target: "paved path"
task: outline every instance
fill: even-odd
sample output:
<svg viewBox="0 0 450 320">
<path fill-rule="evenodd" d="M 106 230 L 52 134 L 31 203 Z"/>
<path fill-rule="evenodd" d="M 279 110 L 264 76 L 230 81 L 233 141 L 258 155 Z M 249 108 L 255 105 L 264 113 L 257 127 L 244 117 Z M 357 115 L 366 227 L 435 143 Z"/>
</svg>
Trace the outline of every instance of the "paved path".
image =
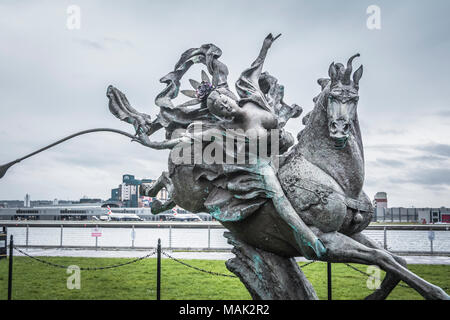
<svg viewBox="0 0 450 320">
<path fill-rule="evenodd" d="M 144 256 L 154 250 L 153 248 L 147 251 L 143 250 L 89 250 L 85 249 L 81 250 L 75 249 L 39 249 L 33 248 L 31 249 L 20 249 L 33 256 L 47 256 L 70 257 L 91 257 L 114 258 L 134 258 Z M 180 259 L 195 259 L 218 260 L 227 260 L 235 256 L 230 252 L 173 252 L 170 250 L 162 250 L 175 258 Z M 431 264 L 450 265 L 450 257 L 442 256 L 403 256 L 406 260 L 408 264 Z M 296 258 L 296 260 L 302 262 L 307 261 L 305 258 Z M 15 250 L 15 255 L 21 256 L 23 255 Z M 166 258 L 163 254 L 162 258 Z"/>
</svg>

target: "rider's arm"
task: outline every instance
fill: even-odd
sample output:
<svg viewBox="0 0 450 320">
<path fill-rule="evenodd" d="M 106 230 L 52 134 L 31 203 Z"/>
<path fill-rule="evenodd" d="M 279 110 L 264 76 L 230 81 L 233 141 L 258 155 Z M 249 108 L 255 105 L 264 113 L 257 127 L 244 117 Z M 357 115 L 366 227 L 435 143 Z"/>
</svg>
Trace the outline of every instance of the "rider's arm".
<svg viewBox="0 0 450 320">
<path fill-rule="evenodd" d="M 274 38 L 272 34 L 269 34 L 264 40 L 264 41 L 259 54 L 255 61 L 252 63 L 251 68 L 251 72 L 249 75 L 251 79 L 254 83 L 258 83 L 258 81 L 262 72 L 262 68 L 269 49 L 274 41 L 282 34 L 280 34 Z"/>
</svg>

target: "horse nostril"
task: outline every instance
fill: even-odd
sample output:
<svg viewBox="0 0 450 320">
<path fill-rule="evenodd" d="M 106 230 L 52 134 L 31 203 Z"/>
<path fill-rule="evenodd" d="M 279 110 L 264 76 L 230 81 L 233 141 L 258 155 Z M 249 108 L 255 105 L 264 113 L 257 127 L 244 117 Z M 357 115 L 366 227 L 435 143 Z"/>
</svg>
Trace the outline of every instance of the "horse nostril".
<svg viewBox="0 0 450 320">
<path fill-rule="evenodd" d="M 349 124 L 346 123 L 343 128 L 344 132 L 348 132 L 349 128 L 350 128 Z"/>
<path fill-rule="evenodd" d="M 337 123 L 334 121 L 330 123 L 332 124 L 330 125 L 332 130 L 335 131 L 337 130 Z"/>
</svg>

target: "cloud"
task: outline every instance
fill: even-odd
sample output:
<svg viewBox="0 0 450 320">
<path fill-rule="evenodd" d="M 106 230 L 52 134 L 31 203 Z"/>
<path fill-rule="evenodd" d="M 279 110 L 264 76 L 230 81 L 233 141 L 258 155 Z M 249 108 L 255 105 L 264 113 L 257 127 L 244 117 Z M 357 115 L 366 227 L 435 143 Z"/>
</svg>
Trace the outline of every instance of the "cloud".
<svg viewBox="0 0 450 320">
<path fill-rule="evenodd" d="M 377 159 L 376 162 L 379 165 L 383 166 L 387 166 L 397 168 L 404 167 L 405 165 L 406 164 L 402 161 L 389 159 Z"/>
<path fill-rule="evenodd" d="M 417 149 L 420 150 L 424 151 L 433 155 L 444 156 L 442 157 L 450 158 L 450 145 L 446 144 L 440 144 L 434 143 L 436 144 L 432 144 L 423 146 L 418 146 Z"/>
<path fill-rule="evenodd" d="M 194 7 L 190 1 L 97 2 L 78 0 L 82 15 L 81 30 L 66 30 L 66 2 L 42 2 L 10 1 L 0 5 L 0 61 L 8 61 L 0 66 L 0 85 L 2 92 L 0 126 L 0 163 L 4 163 L 79 130 L 96 127 L 111 127 L 133 132 L 132 128 L 114 119 L 108 111 L 105 89 L 111 83 L 123 90 L 137 110 L 154 115 L 158 112 L 153 102 L 156 96 L 164 87 L 158 80 L 172 69 L 182 52 L 205 43 L 214 43 L 224 51 L 221 59 L 230 69 L 229 83 L 231 88 L 239 75 L 257 56 L 263 39 L 268 32 L 279 32 L 284 35 L 271 47 L 264 69 L 278 78 L 286 89 L 285 101 L 303 106 L 305 115 L 312 107 L 311 99 L 320 91 L 315 79 L 326 76 L 331 61 L 345 62 L 355 51 L 362 54 L 357 64 L 364 64 L 364 74 L 360 84 L 360 101 L 358 109 L 366 157 L 366 185 L 372 195 L 381 190 L 389 191 L 393 203 L 449 205 L 442 192 L 428 192 L 432 186 L 443 186 L 445 172 L 437 170 L 449 167 L 448 122 L 450 114 L 446 95 L 435 92 L 447 92 L 450 79 L 444 71 L 450 67 L 448 34 L 450 23 L 448 16 L 449 2 L 436 0 L 432 6 L 423 1 L 413 5 L 381 0 L 379 5 L 382 11 L 382 29 L 377 31 L 365 28 L 367 3 L 362 1 L 334 2 L 285 1 L 281 3 L 254 1 L 241 2 L 237 1 L 217 2 L 198 0 Z M 0 198 L 21 199 L 27 191 L 34 199 L 75 198 L 84 194 L 105 198 L 125 173 L 135 174 L 137 178 L 157 178 L 161 170 L 167 170 L 167 153 L 152 151 L 123 139 L 100 134 L 75 140 L 25 161 L 10 171 L 0 182 Z M 292 119 L 285 128 L 295 135 L 302 128 L 301 119 Z M 198 77 L 200 67 L 196 66 L 186 78 Z M 234 21 L 225 25 L 216 21 Z"/>
<path fill-rule="evenodd" d="M 447 160 L 447 158 L 445 157 L 430 155 L 420 155 L 422 156 L 418 156 L 407 158 L 408 161 L 417 161 L 421 163 L 439 162 L 443 162 Z"/>
<path fill-rule="evenodd" d="M 450 110 L 442 110 L 435 113 L 435 115 L 437 115 L 439 117 L 450 118 Z"/>
<path fill-rule="evenodd" d="M 421 168 L 420 170 L 408 171 L 408 177 L 398 178 L 390 178 L 390 181 L 394 183 L 410 183 L 429 186 L 450 186 L 450 169 L 446 168 Z"/>
<path fill-rule="evenodd" d="M 130 49 L 134 47 L 133 43 L 127 39 L 121 39 L 113 37 L 104 37 L 99 40 L 93 40 L 85 38 L 74 38 L 73 41 L 81 45 L 90 49 L 101 50 L 111 49 L 124 48 L 128 48 Z"/>
<path fill-rule="evenodd" d="M 374 134 L 389 135 L 396 135 L 403 134 L 404 132 L 404 130 L 398 129 L 378 129 L 376 133 Z"/>
<path fill-rule="evenodd" d="M 105 42 L 110 44 L 132 48 L 134 47 L 133 43 L 130 40 L 126 39 L 120 39 L 112 37 L 105 37 L 104 40 Z"/>
<path fill-rule="evenodd" d="M 74 41 L 82 45 L 91 49 L 100 50 L 105 50 L 105 47 L 101 42 L 88 39 L 76 38 L 75 37 Z"/>
</svg>

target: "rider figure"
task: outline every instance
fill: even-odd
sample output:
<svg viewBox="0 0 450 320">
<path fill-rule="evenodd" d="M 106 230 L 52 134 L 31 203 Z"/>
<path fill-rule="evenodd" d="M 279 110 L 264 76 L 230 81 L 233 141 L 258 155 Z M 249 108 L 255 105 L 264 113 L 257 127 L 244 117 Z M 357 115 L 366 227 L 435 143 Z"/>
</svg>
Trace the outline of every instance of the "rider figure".
<svg viewBox="0 0 450 320">
<path fill-rule="evenodd" d="M 291 228 L 296 240 L 297 247 L 304 256 L 311 259 L 319 258 L 325 254 L 326 250 L 321 241 L 301 219 L 287 198 L 280 184 L 271 158 L 258 156 L 257 164 L 239 165 L 220 164 L 215 166 L 207 165 L 196 165 L 200 177 L 205 177 L 212 182 L 219 181 L 206 200 L 205 205 L 210 211 L 213 217 L 220 221 L 238 221 L 248 216 L 270 198 L 278 214 Z M 268 102 L 259 85 L 262 67 L 268 50 L 272 44 L 280 35 L 275 38 L 270 33 L 265 39 L 261 50 L 257 58 L 250 67 L 243 72 L 236 84 L 237 91 L 241 99 L 237 101 L 227 88 L 212 88 L 206 99 L 206 104 L 210 112 L 220 120 L 211 128 L 223 130 L 225 135 L 231 131 L 239 129 L 245 132 L 247 138 L 257 137 L 267 142 L 272 130 L 280 130 L 278 123 L 278 117 L 273 107 Z M 183 139 L 185 142 L 190 139 L 202 139 L 208 129 L 200 133 L 191 132 L 192 124 Z M 283 132 L 280 135 L 280 145 L 287 144 L 292 144 L 291 138 Z M 237 186 L 242 185 L 242 180 L 251 181 L 244 192 Z M 227 183 L 223 184 L 224 176 Z"/>
<path fill-rule="evenodd" d="M 198 49 L 191 49 L 183 54 L 177 69 L 162 79 L 170 84 L 159 97 L 161 112 L 157 120 L 162 122 L 166 128 L 166 134 L 173 138 L 160 143 L 162 148 L 172 148 L 191 144 L 195 141 L 201 141 L 202 152 L 212 142 L 204 136 L 211 136 L 212 131 L 219 131 L 222 137 L 243 139 L 249 145 L 256 140 L 256 153 L 244 148 L 244 158 L 248 159 L 253 156 L 257 163 L 240 163 L 239 158 L 234 149 L 241 150 L 242 145 L 233 145 L 232 156 L 238 162 L 212 163 L 193 163 L 192 173 L 197 181 L 203 179 L 213 187 L 207 190 L 206 198 L 200 199 L 204 208 L 208 209 L 213 217 L 222 222 L 233 222 L 243 220 L 263 206 L 267 201 L 272 201 L 276 211 L 293 232 L 297 248 L 305 257 L 312 259 L 321 258 L 326 252 L 326 248 L 297 213 L 284 193 L 277 176 L 274 159 L 295 143 L 293 137 L 282 128 L 289 118 L 298 116 L 301 112 L 301 108 L 295 105 L 289 106 L 283 102 L 283 87 L 276 84 L 276 79 L 261 71 L 269 48 L 280 35 L 274 37 L 270 33 L 265 39 L 259 54 L 251 66 L 242 73 L 236 84 L 240 100 L 228 88 L 226 81 L 227 70 L 225 66 L 219 63 L 216 58 L 220 53 L 217 48 L 208 44 Z M 176 96 L 181 77 L 193 62 L 203 61 L 213 72 L 213 81 L 209 84 L 207 75 L 202 73 L 202 83 L 190 80 L 196 91 L 182 92 L 195 99 L 177 107 L 172 106 L 171 99 Z M 262 155 L 258 152 L 259 142 L 271 142 L 272 134 L 278 135 L 277 143 L 279 150 L 268 155 Z M 147 132 L 137 131 L 138 141 L 151 147 Z M 222 144 L 221 149 L 215 149 L 230 155 L 230 150 Z M 182 135 L 173 135 L 175 127 L 181 127 Z M 199 103 L 201 107 L 193 110 L 186 107 Z M 196 124 L 200 124 L 202 129 L 199 133 L 196 129 Z M 169 181 L 172 172 L 168 172 Z M 206 58 L 202 54 L 209 53 Z M 191 154 L 194 158 L 199 155 Z M 201 58 L 196 58 L 199 53 Z"/>
</svg>

